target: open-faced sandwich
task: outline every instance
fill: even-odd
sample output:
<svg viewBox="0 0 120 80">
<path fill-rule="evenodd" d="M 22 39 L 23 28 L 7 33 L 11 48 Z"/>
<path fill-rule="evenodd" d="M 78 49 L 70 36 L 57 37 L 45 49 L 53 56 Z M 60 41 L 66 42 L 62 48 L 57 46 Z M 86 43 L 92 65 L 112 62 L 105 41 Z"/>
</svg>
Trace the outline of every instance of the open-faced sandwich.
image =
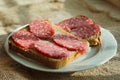
<svg viewBox="0 0 120 80">
<path fill-rule="evenodd" d="M 100 25 L 96 24 L 93 20 L 85 16 L 78 16 L 73 18 L 67 19 L 58 23 L 56 23 L 56 25 L 61 27 L 68 32 L 69 32 L 74 35 L 80 38 L 87 40 L 90 44 L 90 46 L 95 46 L 101 44 L 101 36 Z"/>
<path fill-rule="evenodd" d="M 91 20 L 85 17 L 75 17 L 77 18 L 72 18 L 59 23 L 55 25 L 45 20 L 35 20 L 29 23 L 29 25 L 22 29 L 16 32 L 10 37 L 9 41 L 9 45 L 11 50 L 17 51 L 22 55 L 26 57 L 37 61 L 48 67 L 53 68 L 59 68 L 63 67 L 67 64 L 78 58 L 82 55 L 86 53 L 88 51 L 90 45 L 95 45 L 97 45 L 101 42 L 97 42 L 100 37 L 100 27 Z M 95 42 L 95 44 L 92 44 L 91 40 Z M 62 27 L 60 27 L 56 26 L 58 25 Z M 82 28 L 83 30 L 83 31 L 81 30 Z M 86 33 L 85 31 L 86 29 Z M 92 36 L 92 40 L 91 38 Z M 94 41 L 93 39 L 94 37 Z M 90 44 L 89 46 L 89 42 Z M 86 21 L 83 21 L 84 20 Z M 73 24 L 70 24 L 71 23 Z"/>
</svg>

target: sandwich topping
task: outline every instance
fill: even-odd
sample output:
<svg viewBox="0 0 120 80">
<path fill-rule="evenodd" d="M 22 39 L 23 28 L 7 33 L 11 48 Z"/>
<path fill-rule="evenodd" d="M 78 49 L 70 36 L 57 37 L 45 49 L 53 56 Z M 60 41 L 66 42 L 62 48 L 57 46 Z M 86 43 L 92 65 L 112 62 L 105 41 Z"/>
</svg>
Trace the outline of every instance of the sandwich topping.
<svg viewBox="0 0 120 80">
<path fill-rule="evenodd" d="M 35 35 L 40 38 L 47 38 L 51 37 L 54 33 L 54 31 L 51 24 L 47 21 L 43 20 L 34 20 L 36 21 L 32 21 L 29 25 L 30 32 L 31 32 Z"/>
<path fill-rule="evenodd" d="M 85 26 L 95 23 L 90 19 L 86 17 L 82 16 L 80 17 L 78 17 L 67 19 L 61 22 L 57 23 L 61 28 L 63 24 L 64 25 L 67 26 L 71 29 L 72 29 L 83 26 Z M 64 28 L 63 27 L 63 29 L 64 29 Z"/>
<path fill-rule="evenodd" d="M 85 41 L 84 40 L 75 38 L 71 36 L 61 34 L 57 34 L 56 36 L 55 34 L 53 39 L 55 43 L 59 45 L 68 49 L 69 50 L 74 50 L 80 52 L 82 54 L 86 53 L 89 48 L 89 44 Z"/>
<path fill-rule="evenodd" d="M 72 29 L 71 33 L 74 34 L 74 35 L 84 39 L 87 38 L 88 38 L 97 34 L 100 32 L 100 26 L 97 24 L 92 24 L 90 25 L 78 27 L 74 29 Z"/>
<path fill-rule="evenodd" d="M 39 40 L 39 38 L 38 38 L 34 35 L 28 31 L 24 30 L 20 30 L 16 32 L 12 35 L 12 37 L 13 41 L 19 46 L 23 48 L 30 48 L 35 42 Z"/>
<path fill-rule="evenodd" d="M 82 17 L 78 17 L 67 19 L 61 22 L 60 22 L 56 24 L 63 28 L 63 29 L 67 31 L 69 30 L 64 29 L 63 26 L 63 25 L 68 27 L 70 30 L 69 29 L 70 33 L 74 34 L 74 35 L 79 37 L 83 39 L 85 39 L 95 35 L 100 32 L 100 26 L 92 21 L 91 19 L 83 16 Z"/>
<path fill-rule="evenodd" d="M 65 48 L 59 46 L 54 43 L 53 43 L 49 41 L 39 40 L 39 41 L 34 44 L 36 45 L 34 45 L 36 50 L 40 53 L 46 56 L 57 59 L 65 58 L 69 56 L 69 51 Z"/>
</svg>

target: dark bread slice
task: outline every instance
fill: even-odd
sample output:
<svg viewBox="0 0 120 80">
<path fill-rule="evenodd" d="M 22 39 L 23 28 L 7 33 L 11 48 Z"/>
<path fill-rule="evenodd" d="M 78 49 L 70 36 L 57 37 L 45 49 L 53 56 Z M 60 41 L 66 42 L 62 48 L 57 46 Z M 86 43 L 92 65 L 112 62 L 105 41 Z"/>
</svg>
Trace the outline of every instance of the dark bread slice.
<svg viewBox="0 0 120 80">
<path fill-rule="evenodd" d="M 19 46 L 15 44 L 13 40 L 10 38 L 9 41 L 9 45 L 11 50 L 17 51 L 21 53 L 20 54 L 31 59 L 33 59 L 51 68 L 57 69 L 58 68 L 64 67 L 65 65 L 78 58 L 82 55 L 81 54 L 75 51 L 70 51 L 70 55 L 66 58 L 60 59 L 56 59 L 44 56 L 45 55 L 39 54 L 38 53 L 34 48 L 30 49 L 26 49 Z M 55 34 L 64 34 L 73 36 L 75 36 L 63 30 L 62 28 L 58 27 L 57 27 L 53 25 L 54 26 L 52 26 L 55 31 Z M 89 44 L 86 40 L 86 42 L 88 45 L 89 47 Z"/>
</svg>

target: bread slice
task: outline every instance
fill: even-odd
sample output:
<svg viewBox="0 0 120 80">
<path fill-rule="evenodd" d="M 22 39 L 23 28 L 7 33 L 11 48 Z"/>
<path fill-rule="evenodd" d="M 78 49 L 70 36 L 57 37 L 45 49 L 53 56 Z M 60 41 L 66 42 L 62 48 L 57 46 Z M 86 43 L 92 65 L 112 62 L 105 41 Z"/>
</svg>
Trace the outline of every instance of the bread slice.
<svg viewBox="0 0 120 80">
<path fill-rule="evenodd" d="M 63 67 L 67 64 L 80 57 L 81 55 L 81 53 L 74 51 L 70 51 L 70 55 L 66 58 L 60 59 L 56 59 L 45 56 L 41 54 L 38 54 L 38 53 L 34 48 L 30 49 L 26 49 L 19 46 L 15 44 L 13 40 L 12 40 L 10 37 L 9 42 L 10 49 L 18 52 L 22 55 L 26 57 L 37 61 L 43 64 L 43 65 L 47 65 L 46 66 L 51 68 L 56 69 Z M 75 36 L 65 31 L 61 28 L 54 25 L 52 26 L 55 31 L 55 34 L 63 34 L 72 36 L 76 37 Z M 86 42 L 88 45 L 89 47 L 89 44 L 86 40 Z M 26 30 L 27 28 L 29 26 L 26 26 Z"/>
<path fill-rule="evenodd" d="M 75 16 L 75 17 L 67 19 L 55 24 L 61 27 L 67 31 L 73 34 L 72 32 L 72 30 L 74 30 L 74 28 L 71 28 L 71 25 L 73 25 L 73 24 L 69 25 L 71 21 L 74 21 L 77 17 L 78 19 L 82 19 L 82 18 L 85 19 L 83 20 L 83 25 L 85 20 L 87 25 L 97 24 L 92 19 L 88 18 L 89 17 L 83 16 L 83 15 Z M 97 45 L 100 45 L 101 43 L 103 41 L 101 40 L 101 31 L 98 32 L 98 33 L 90 37 L 87 37 L 87 38 L 82 38 L 88 41 L 90 45 L 90 46 L 97 46 Z M 79 35 L 74 35 L 79 38 Z M 99 25 L 97 25 L 100 30 L 100 26 Z M 74 27 L 76 27 L 78 29 L 78 28 L 75 26 Z M 87 24 L 88 21 L 88 24 Z M 70 20 L 72 20 L 70 21 Z M 86 20 L 87 19 L 87 20 Z M 68 22 L 67 21 L 68 21 Z M 67 22 L 67 23 L 66 23 Z M 92 31 L 91 31 L 92 32 Z"/>
</svg>

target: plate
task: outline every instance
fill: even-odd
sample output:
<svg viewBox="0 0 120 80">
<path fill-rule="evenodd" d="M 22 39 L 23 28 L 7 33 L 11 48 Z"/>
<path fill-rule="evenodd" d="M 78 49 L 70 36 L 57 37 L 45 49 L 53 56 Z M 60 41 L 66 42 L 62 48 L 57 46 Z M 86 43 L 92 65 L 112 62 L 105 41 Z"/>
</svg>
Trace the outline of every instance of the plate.
<svg viewBox="0 0 120 80">
<path fill-rule="evenodd" d="M 102 44 L 100 46 L 94 47 L 90 47 L 88 53 L 85 54 L 81 56 L 81 57 L 74 61 L 62 68 L 58 69 L 52 69 L 45 66 L 33 60 L 31 60 L 27 58 L 23 57 L 19 55 L 14 54 L 12 53 L 16 53 L 16 52 L 9 50 L 8 40 L 13 33 L 27 26 L 29 26 L 27 25 L 29 24 L 25 25 L 21 27 L 18 28 L 11 33 L 7 38 L 5 42 L 4 47 L 7 53 L 12 59 L 25 66 L 36 70 L 48 72 L 67 72 L 82 71 L 88 69 L 93 68 L 97 66 L 101 65 L 108 61 L 116 54 L 117 48 L 117 43 L 113 35 L 107 30 L 103 28 L 101 28 L 101 29 L 102 37 L 101 35 L 102 40 Z"/>
</svg>

